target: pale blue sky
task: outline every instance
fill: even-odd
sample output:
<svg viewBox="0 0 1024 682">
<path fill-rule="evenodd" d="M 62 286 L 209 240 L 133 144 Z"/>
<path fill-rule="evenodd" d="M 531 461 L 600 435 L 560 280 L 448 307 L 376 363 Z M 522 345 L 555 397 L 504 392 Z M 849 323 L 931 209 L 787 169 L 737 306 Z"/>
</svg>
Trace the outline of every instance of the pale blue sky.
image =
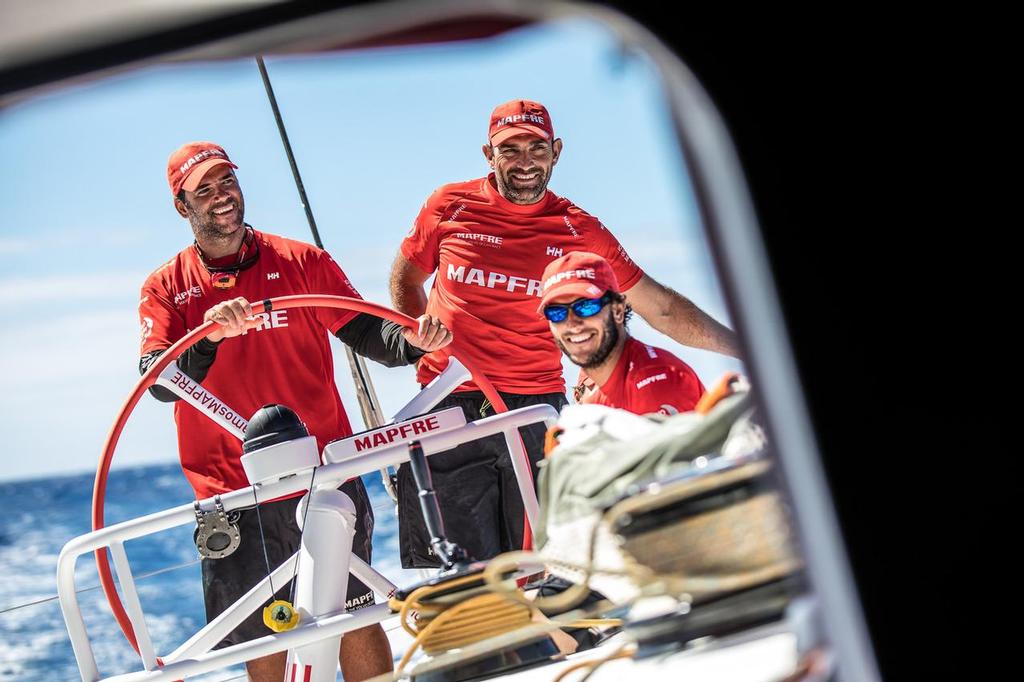
<svg viewBox="0 0 1024 682">
<path fill-rule="evenodd" d="M 259 229 L 312 241 L 254 60 L 154 67 L 49 95 L 0 112 L 0 152 L 7 161 L 0 193 L 0 296 L 7 316 L 0 333 L 0 404 L 5 424 L 4 478 L 17 478 L 92 470 L 116 412 L 138 379 L 138 292 L 145 275 L 192 241 L 188 225 L 173 210 L 165 176 L 167 155 L 185 140 L 210 139 L 223 145 L 238 165 L 248 221 Z M 684 293 L 719 320 L 728 321 L 684 166 L 674 144 L 668 114 L 653 69 L 641 59 L 621 52 L 608 33 L 595 25 L 576 21 L 519 31 L 485 42 L 266 60 L 323 241 L 365 298 L 387 304 L 386 281 L 391 260 L 424 199 L 437 185 L 482 176 L 487 170 L 481 153 L 489 112 L 498 102 L 521 97 L 544 102 L 566 147 L 549 187 L 602 219 L 649 275 Z M 114 467 L 177 458 L 170 407 L 146 398 L 123 437 Z M 670 349 L 691 364 L 707 385 L 740 363 L 717 355 L 678 346 L 636 319 L 631 330 L 640 339 Z M 416 391 L 411 369 L 371 369 L 385 412 L 392 413 Z M 361 423 L 340 345 L 336 364 L 343 398 L 356 426 Z"/>
</svg>

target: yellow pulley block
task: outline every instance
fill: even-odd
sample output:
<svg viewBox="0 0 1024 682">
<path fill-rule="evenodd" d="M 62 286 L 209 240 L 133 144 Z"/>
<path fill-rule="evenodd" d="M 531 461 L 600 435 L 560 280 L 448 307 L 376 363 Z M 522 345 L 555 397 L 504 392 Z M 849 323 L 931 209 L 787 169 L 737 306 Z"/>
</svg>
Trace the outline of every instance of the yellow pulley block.
<svg viewBox="0 0 1024 682">
<path fill-rule="evenodd" d="M 281 632 L 293 629 L 299 623 L 299 614 L 288 601 L 280 600 L 276 600 L 263 609 L 263 621 L 267 627 L 276 632 Z"/>
</svg>

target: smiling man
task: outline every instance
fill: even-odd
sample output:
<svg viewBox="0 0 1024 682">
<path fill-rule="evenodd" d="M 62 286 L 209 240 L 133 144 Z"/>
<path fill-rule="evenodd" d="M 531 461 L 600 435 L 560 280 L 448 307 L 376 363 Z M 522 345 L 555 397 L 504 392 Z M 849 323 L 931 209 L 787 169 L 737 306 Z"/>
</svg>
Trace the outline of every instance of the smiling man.
<svg viewBox="0 0 1024 682">
<path fill-rule="evenodd" d="M 587 252 L 575 252 L 551 262 L 543 272 L 541 304 L 538 310 L 546 319 L 556 343 L 565 355 L 582 369 L 573 392 L 576 402 L 582 404 L 597 404 L 623 409 L 638 414 L 659 413 L 667 415 L 693 410 L 705 390 L 695 372 L 684 362 L 665 350 L 644 344 L 631 337 L 626 329 L 632 310 L 619 288 L 615 273 L 603 257 Z"/>
<path fill-rule="evenodd" d="M 457 351 L 486 373 L 510 409 L 544 403 L 560 409 L 567 403 L 560 354 L 543 319 L 536 314 L 543 272 L 548 263 L 571 252 L 590 251 L 606 258 L 635 310 L 652 326 L 682 344 L 735 356 L 739 353 L 733 333 L 681 295 L 653 280 L 632 260 L 611 232 L 596 218 L 547 188 L 563 150 L 563 141 L 555 136 L 550 113 L 539 102 L 517 99 L 500 104 L 491 114 L 483 155 L 492 172 L 483 178 L 441 186 L 427 199 L 395 259 L 391 274 L 391 300 L 396 309 L 413 316 L 427 312 L 440 318 L 461 341 Z M 523 508 L 503 439 L 499 436 L 430 457 L 436 490 L 450 536 L 481 560 L 522 546 Z M 399 521 L 403 565 L 410 568 L 436 566 L 418 507 L 416 489 L 406 464 L 399 468 Z M 472 383 L 463 385 L 437 407 L 461 406 L 468 419 L 478 419 L 491 411 L 481 392 Z M 418 363 L 418 382 L 425 386 L 446 367 L 447 357 L 442 353 L 428 353 Z M 519 430 L 534 464 L 543 457 L 543 424 Z M 428 297 L 422 286 L 433 272 L 437 272 Z"/>
<path fill-rule="evenodd" d="M 309 244 L 255 230 L 244 221 L 244 199 L 233 164 L 223 148 L 211 142 L 191 142 L 170 155 L 166 172 L 175 210 L 189 223 L 195 241 L 150 275 L 143 285 L 139 310 L 142 332 L 140 372 L 145 372 L 165 350 L 191 330 L 210 320 L 221 325 L 178 357 L 177 367 L 246 418 L 267 403 L 285 404 L 297 414 L 321 449 L 332 440 L 352 434 L 335 382 L 329 335 L 335 335 L 362 355 L 390 366 L 410 363 L 450 342 L 451 334 L 436 318 L 423 314 L 415 332 L 376 317 L 344 310 L 301 308 L 254 314 L 249 301 L 299 294 L 325 294 L 360 297 L 331 255 Z M 297 550 L 301 536 L 294 515 L 300 496 L 262 503 L 258 510 L 243 510 L 237 519 L 242 543 L 228 556 L 202 559 L 202 577 L 207 616 L 210 621 L 267 575 L 267 563 L 275 567 Z M 240 462 L 241 442 L 195 409 L 177 402 L 174 411 L 182 467 L 199 500 L 250 485 Z M 341 643 L 340 660 L 345 680 L 364 680 L 393 669 L 389 642 L 378 624 L 346 634 Z M 357 477 L 340 487 L 353 501 L 358 514 L 352 552 L 369 563 L 374 516 L 362 481 Z M 284 652 L 246 662 L 250 680 L 280 682 L 286 673 Z M 235 644 L 269 634 L 258 609 L 218 645 Z M 349 611 L 373 605 L 373 591 L 349 575 L 347 597 Z M 161 401 L 177 401 L 176 395 L 160 386 L 150 390 Z M 288 599 L 287 583 L 277 593 L 277 598 Z"/>
</svg>

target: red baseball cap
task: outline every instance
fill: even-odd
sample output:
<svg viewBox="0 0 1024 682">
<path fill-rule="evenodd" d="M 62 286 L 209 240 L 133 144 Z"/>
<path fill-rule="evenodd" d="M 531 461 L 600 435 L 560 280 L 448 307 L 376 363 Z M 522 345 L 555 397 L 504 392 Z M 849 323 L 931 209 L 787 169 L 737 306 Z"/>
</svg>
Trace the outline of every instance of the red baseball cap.
<svg viewBox="0 0 1024 682">
<path fill-rule="evenodd" d="M 554 299 L 564 296 L 598 298 L 609 290 L 618 292 L 618 283 L 617 278 L 609 263 L 602 257 L 594 253 L 582 251 L 572 252 L 553 261 L 546 267 L 541 278 L 542 286 L 542 295 L 538 313 L 542 313 L 544 307 Z"/>
<path fill-rule="evenodd" d="M 515 99 L 499 105 L 491 113 L 488 137 L 491 145 L 495 146 L 507 139 L 516 135 L 525 134 L 535 135 L 549 141 L 555 138 L 550 117 L 545 107 L 537 102 L 527 100 Z"/>
<path fill-rule="evenodd" d="M 176 196 L 182 189 L 193 191 L 197 188 L 205 174 L 215 166 L 226 164 L 237 170 L 236 165 L 230 161 L 224 149 L 220 146 L 211 142 L 199 141 L 184 144 L 171 154 L 168 161 L 167 175 L 172 194 Z"/>
</svg>

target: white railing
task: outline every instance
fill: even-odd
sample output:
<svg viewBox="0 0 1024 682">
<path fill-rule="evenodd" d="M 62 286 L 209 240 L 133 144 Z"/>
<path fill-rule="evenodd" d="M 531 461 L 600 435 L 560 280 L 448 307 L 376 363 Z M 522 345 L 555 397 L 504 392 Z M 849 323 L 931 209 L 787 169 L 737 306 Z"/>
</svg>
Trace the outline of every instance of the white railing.
<svg viewBox="0 0 1024 682">
<path fill-rule="evenodd" d="M 70 540 L 61 551 L 57 572 L 58 596 L 83 681 L 90 682 L 101 680 L 77 598 L 74 571 L 78 556 L 109 547 L 126 609 L 134 629 L 144 671 L 107 679 L 116 680 L 176 680 L 259 657 L 321 641 L 380 621 L 391 614 L 386 603 L 354 612 L 330 614 L 311 618 L 288 632 L 270 634 L 255 640 L 213 651 L 212 647 L 271 596 L 270 580 L 277 578 L 278 583 L 294 569 L 294 554 L 235 604 L 195 634 L 172 653 L 157 660 L 135 587 L 135 582 L 123 546 L 126 541 L 195 522 L 195 508 L 191 503 L 106 527 Z M 550 405 L 535 405 L 491 416 L 448 431 L 415 437 L 429 456 L 484 437 L 503 434 L 511 455 L 530 527 L 537 523 L 538 505 L 518 427 L 544 422 L 550 428 L 559 415 Z M 408 443 L 413 438 L 344 460 L 316 468 L 316 488 L 336 487 L 350 478 L 408 461 Z M 265 501 L 307 490 L 310 476 L 296 475 L 281 480 L 257 484 L 219 496 L 227 512 L 251 506 L 255 494 Z M 387 598 L 397 588 L 386 578 L 352 555 L 350 571 L 377 593 Z M 212 508 L 212 498 L 199 502 L 204 509 Z M 325 449 L 324 458 L 329 460 L 329 444 Z"/>
</svg>

